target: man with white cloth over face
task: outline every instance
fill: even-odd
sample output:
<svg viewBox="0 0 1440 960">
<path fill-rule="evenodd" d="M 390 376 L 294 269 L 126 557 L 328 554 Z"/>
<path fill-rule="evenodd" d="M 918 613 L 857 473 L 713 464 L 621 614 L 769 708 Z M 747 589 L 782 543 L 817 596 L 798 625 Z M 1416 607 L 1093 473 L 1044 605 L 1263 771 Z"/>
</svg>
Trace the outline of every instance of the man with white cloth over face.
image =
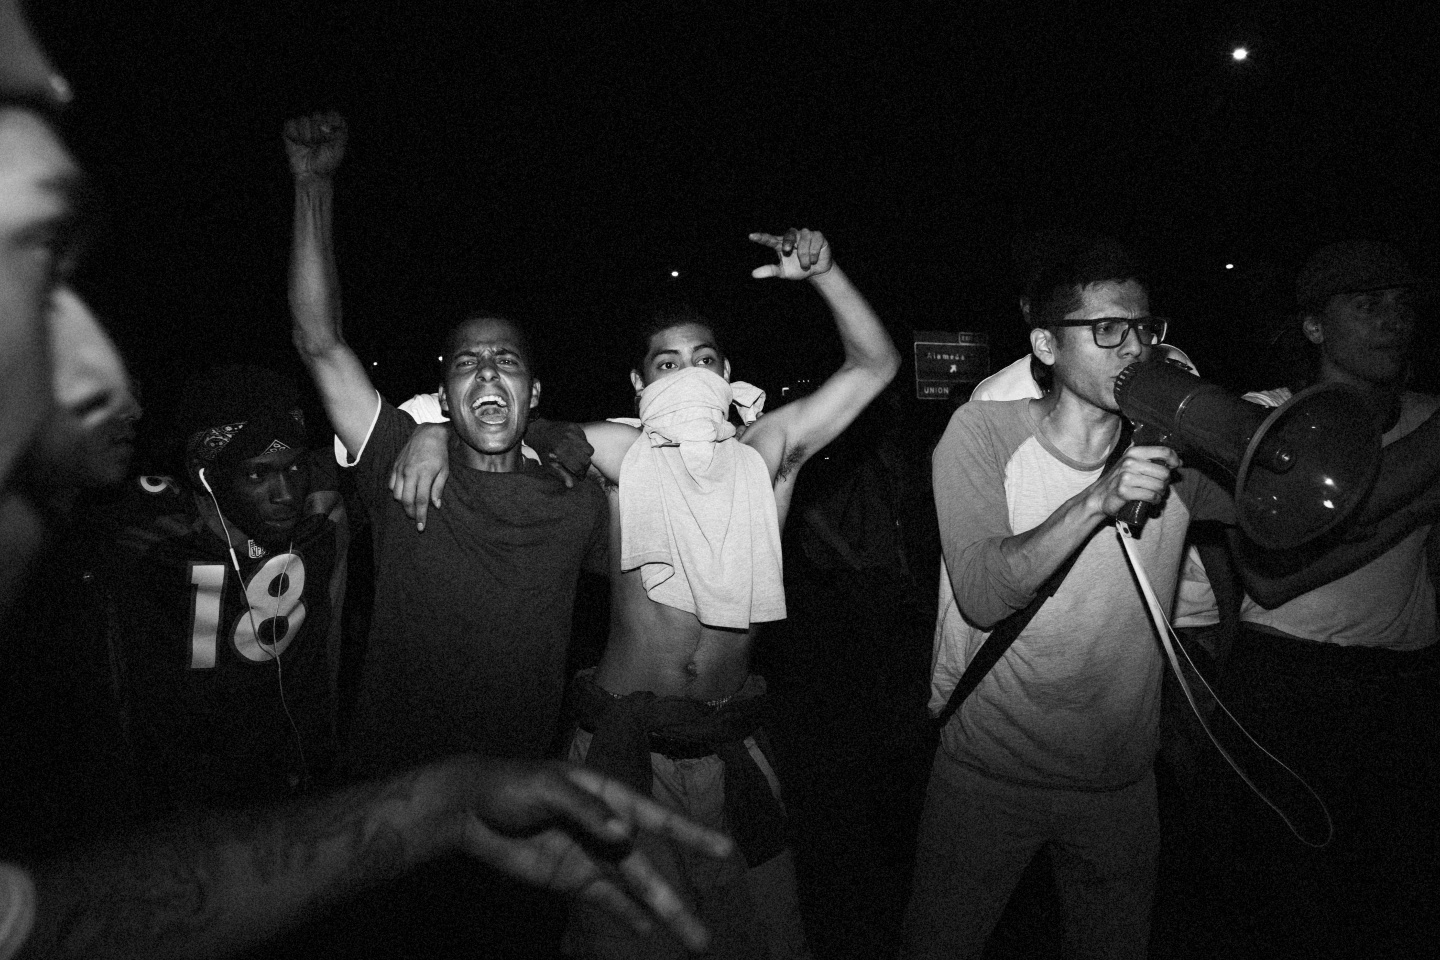
<svg viewBox="0 0 1440 960">
<path fill-rule="evenodd" d="M 760 453 L 736 440 L 736 428 L 727 418 L 732 386 L 718 375 L 702 368 L 691 368 L 649 384 L 640 396 L 642 442 L 631 443 L 620 469 L 621 570 L 638 570 L 650 600 L 692 613 L 704 625 L 734 629 L 785 618 L 779 528 L 768 469 Z"/>
<path fill-rule="evenodd" d="M 837 437 L 894 377 L 900 358 L 878 318 L 834 261 L 822 233 L 794 229 L 781 237 L 756 233 L 749 238 L 777 251 L 778 263 L 759 267 L 752 276 L 810 280 L 832 311 L 845 353 L 843 365 L 816 392 L 760 417 L 740 432 L 727 419 L 732 402 L 745 414 L 759 409 L 759 390 L 730 380 L 730 367 L 710 321 L 688 309 L 657 315 L 642 336 L 631 377 L 640 399 L 640 421 L 589 423 L 584 430 L 611 498 L 611 632 L 598 667 L 579 676 L 572 692 L 578 723 L 569 754 L 736 838 L 737 854 L 722 865 L 702 864 L 673 844 L 657 844 L 645 852 L 704 920 L 712 934 L 712 957 L 809 957 L 798 911 L 792 853 L 786 849 L 778 782 L 764 746 L 762 678 L 750 674 L 750 653 L 759 623 L 785 618 L 779 537 L 798 470 L 810 456 Z M 579 957 L 678 957 L 680 945 L 661 935 L 639 938 L 591 910 L 574 913 L 566 949 Z M 401 460 L 439 473 L 444 446 L 438 429 L 424 427 Z M 403 486 L 420 492 L 410 511 L 440 500 L 428 479 Z"/>
</svg>

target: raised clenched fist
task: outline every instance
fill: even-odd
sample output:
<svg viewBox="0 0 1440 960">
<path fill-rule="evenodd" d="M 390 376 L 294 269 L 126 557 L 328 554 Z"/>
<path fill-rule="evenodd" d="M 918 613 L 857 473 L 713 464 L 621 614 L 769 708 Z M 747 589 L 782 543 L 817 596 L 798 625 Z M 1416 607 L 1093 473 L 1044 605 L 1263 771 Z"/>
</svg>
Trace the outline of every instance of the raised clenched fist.
<svg viewBox="0 0 1440 960">
<path fill-rule="evenodd" d="M 285 124 L 284 137 L 292 175 L 298 179 L 308 177 L 330 177 L 343 159 L 347 138 L 347 124 L 339 113 L 329 112 L 292 119 Z"/>
</svg>

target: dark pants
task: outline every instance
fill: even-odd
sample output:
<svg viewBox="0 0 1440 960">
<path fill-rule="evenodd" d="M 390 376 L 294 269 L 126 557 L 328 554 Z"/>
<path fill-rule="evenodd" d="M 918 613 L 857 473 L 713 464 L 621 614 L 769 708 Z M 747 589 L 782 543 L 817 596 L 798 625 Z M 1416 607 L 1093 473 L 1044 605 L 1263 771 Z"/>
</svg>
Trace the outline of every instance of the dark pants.
<svg viewBox="0 0 1440 960">
<path fill-rule="evenodd" d="M 988 938 L 1028 864 L 1042 848 L 1049 848 L 1064 912 L 1066 955 L 1078 958 L 1143 958 L 1146 954 L 1160 840 L 1154 776 L 1115 791 L 1085 791 L 1029 787 L 998 781 L 949 758 L 943 747 L 936 754 L 919 831 L 914 879 L 904 927 L 904 957 L 940 960 L 981 957 Z"/>
<path fill-rule="evenodd" d="M 1214 774 L 1230 783 L 1228 812 L 1215 839 L 1216 893 L 1227 896 L 1249 943 L 1257 949 L 1283 946 L 1285 955 L 1349 957 L 1362 944 L 1383 953 L 1385 943 L 1404 944 L 1417 923 L 1432 914 L 1440 813 L 1440 658 L 1436 647 L 1405 653 L 1316 643 L 1244 629 L 1220 688 L 1221 698 L 1253 737 L 1312 787 L 1327 807 L 1334 827 L 1333 841 L 1319 849 L 1296 839 L 1282 820 L 1224 769 Z M 1235 738 L 1226 738 L 1257 781 L 1308 840 L 1324 840 L 1326 824 L 1317 802 L 1300 786 Z"/>
</svg>

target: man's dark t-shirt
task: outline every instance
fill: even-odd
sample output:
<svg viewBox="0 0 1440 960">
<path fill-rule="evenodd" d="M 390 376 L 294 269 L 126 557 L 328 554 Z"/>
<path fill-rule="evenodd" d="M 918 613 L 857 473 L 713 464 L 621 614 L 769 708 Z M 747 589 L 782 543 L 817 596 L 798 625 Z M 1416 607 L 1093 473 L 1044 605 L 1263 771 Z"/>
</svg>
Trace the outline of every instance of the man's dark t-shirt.
<svg viewBox="0 0 1440 960">
<path fill-rule="evenodd" d="M 417 425 L 405 414 L 384 402 L 355 469 L 356 488 L 374 523 L 376 577 L 374 615 L 347 752 L 349 773 L 366 777 L 467 750 L 500 757 L 541 758 L 551 745 L 560 717 L 577 577 L 582 567 L 603 571 L 608 525 L 606 500 L 596 484 L 582 483 L 569 490 L 551 472 L 528 461 L 515 473 L 483 472 L 452 461 L 441 510 L 431 509 L 422 533 L 390 494 L 388 479 L 392 465 Z"/>
</svg>

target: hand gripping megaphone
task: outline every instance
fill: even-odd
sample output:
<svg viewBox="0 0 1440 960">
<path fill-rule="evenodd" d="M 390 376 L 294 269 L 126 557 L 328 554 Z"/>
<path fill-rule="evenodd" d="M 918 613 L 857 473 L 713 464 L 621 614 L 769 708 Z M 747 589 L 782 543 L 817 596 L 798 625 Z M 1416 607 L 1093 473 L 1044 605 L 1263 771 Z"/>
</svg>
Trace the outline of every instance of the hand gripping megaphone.
<svg viewBox="0 0 1440 960">
<path fill-rule="evenodd" d="M 1183 457 L 1195 452 L 1215 463 L 1235 477 L 1234 498 L 1239 526 L 1250 540 L 1269 550 L 1288 550 L 1307 544 L 1344 522 L 1369 493 L 1380 467 L 1381 438 L 1367 404 L 1357 392 L 1339 385 L 1318 385 L 1302 391 L 1276 410 L 1250 403 L 1174 364 L 1155 361 L 1131 363 L 1115 380 L 1114 395 L 1123 415 L 1136 424 L 1135 443 L 1169 446 Z M 1127 504 L 1119 517 L 1137 530 L 1147 504 L 1138 501 Z"/>
</svg>

